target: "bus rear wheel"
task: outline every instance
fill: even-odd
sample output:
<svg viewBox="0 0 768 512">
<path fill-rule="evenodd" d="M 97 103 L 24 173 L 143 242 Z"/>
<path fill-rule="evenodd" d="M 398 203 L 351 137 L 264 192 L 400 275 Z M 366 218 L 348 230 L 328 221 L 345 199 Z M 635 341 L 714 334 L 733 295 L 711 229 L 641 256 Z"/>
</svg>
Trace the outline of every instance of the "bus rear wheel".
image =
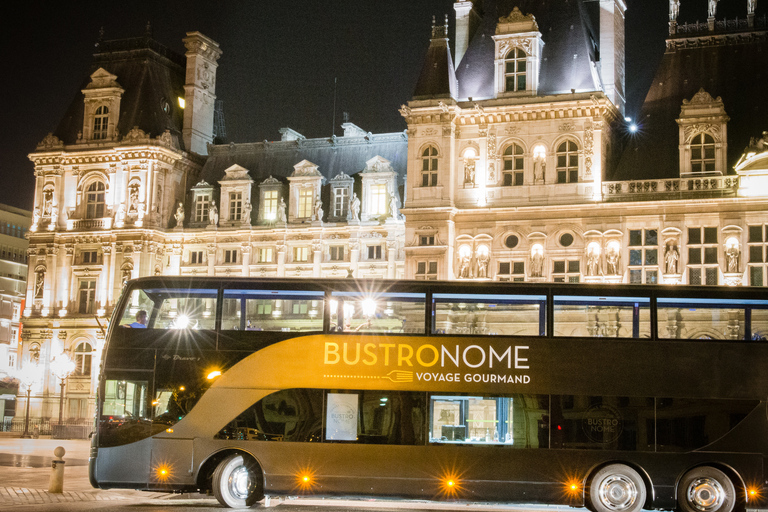
<svg viewBox="0 0 768 512">
<path fill-rule="evenodd" d="M 637 471 L 623 464 L 611 464 L 599 470 L 592 479 L 589 489 L 589 503 L 593 512 L 639 512 L 645 504 L 647 492 L 644 481 Z"/>
<path fill-rule="evenodd" d="M 215 469 L 212 479 L 213 493 L 221 505 L 232 508 L 246 508 L 250 507 L 263 498 L 263 485 L 261 472 L 257 464 L 251 457 L 241 454 L 233 454 L 224 459 Z"/>
<path fill-rule="evenodd" d="M 735 509 L 736 491 L 733 483 L 727 475 L 718 469 L 708 466 L 704 466 L 692 470 L 685 474 L 679 484 L 677 494 L 678 507 L 681 512 L 731 512 Z"/>
</svg>

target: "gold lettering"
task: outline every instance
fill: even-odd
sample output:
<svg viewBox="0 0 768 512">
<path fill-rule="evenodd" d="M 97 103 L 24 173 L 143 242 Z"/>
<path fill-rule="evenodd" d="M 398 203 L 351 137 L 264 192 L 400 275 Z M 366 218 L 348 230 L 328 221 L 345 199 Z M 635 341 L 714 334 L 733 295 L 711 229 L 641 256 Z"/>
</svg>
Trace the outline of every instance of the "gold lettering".
<svg viewBox="0 0 768 512">
<path fill-rule="evenodd" d="M 397 345 L 393 344 L 379 344 L 379 347 L 384 349 L 385 350 L 384 357 L 384 362 L 385 366 L 389 366 L 389 348 L 393 348 Z"/>
<path fill-rule="evenodd" d="M 364 351 L 365 355 L 370 357 L 371 359 L 367 360 L 363 358 L 363 364 L 368 365 L 373 365 L 377 363 L 377 357 L 375 353 L 372 349 L 376 349 L 376 345 L 372 343 L 366 343 L 364 346 Z"/>
<path fill-rule="evenodd" d="M 398 366 L 403 366 L 403 362 L 409 366 L 413 366 L 411 360 L 413 356 L 413 348 L 409 345 L 399 344 L 398 351 Z M 407 355 L 403 354 L 407 351 Z"/>
<path fill-rule="evenodd" d="M 338 351 L 339 351 L 339 347 L 337 343 L 327 342 L 326 341 L 325 346 L 324 364 L 337 364 L 340 359 Z M 333 356 L 333 361 L 332 359 L 328 356 Z"/>
<path fill-rule="evenodd" d="M 416 353 L 417 362 L 421 365 L 425 367 L 429 367 L 435 365 L 439 359 L 439 353 L 436 347 L 426 344 L 419 347 Z M 430 350 L 434 354 L 434 358 L 431 362 L 427 362 L 422 359 L 422 352 L 425 350 Z"/>
<path fill-rule="evenodd" d="M 353 365 L 357 364 L 360 358 L 360 343 L 355 343 L 355 359 L 352 361 L 349 360 L 348 355 L 348 343 L 343 343 L 343 359 L 345 363 L 349 365 Z"/>
</svg>

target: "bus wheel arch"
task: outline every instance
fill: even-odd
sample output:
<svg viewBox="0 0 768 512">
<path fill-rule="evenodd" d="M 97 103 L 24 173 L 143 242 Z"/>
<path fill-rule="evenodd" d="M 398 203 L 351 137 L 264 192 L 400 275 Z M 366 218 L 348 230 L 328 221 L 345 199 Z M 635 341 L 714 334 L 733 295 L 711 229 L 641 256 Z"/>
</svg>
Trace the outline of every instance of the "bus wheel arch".
<svg viewBox="0 0 768 512">
<path fill-rule="evenodd" d="M 726 512 L 743 511 L 747 507 L 743 489 L 745 489 L 743 481 L 736 471 L 729 467 L 718 464 L 703 464 L 689 469 L 683 473 L 677 483 L 676 489 L 677 509 L 681 512 Z"/>
<path fill-rule="evenodd" d="M 610 462 L 594 469 L 587 479 L 585 498 L 586 507 L 595 512 L 638 512 L 649 505 L 649 494 L 653 490 L 647 475 L 642 469 L 620 462 Z"/>
<path fill-rule="evenodd" d="M 242 450 L 225 450 L 215 454 L 204 463 L 199 472 L 198 481 L 201 489 L 211 490 L 221 505 L 232 508 L 250 508 L 264 497 L 264 476 L 260 465 L 254 456 Z"/>
</svg>

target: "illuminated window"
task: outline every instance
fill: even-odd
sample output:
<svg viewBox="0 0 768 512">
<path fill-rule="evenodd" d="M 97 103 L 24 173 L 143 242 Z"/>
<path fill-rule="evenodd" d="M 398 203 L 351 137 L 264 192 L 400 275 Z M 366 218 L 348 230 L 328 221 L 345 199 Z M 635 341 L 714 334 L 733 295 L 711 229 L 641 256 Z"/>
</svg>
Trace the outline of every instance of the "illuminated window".
<svg viewBox="0 0 768 512">
<path fill-rule="evenodd" d="M 105 106 L 101 106 L 96 109 L 94 116 L 93 129 L 93 140 L 103 140 L 107 138 L 108 127 L 109 109 Z"/>
<path fill-rule="evenodd" d="M 556 169 L 557 177 L 557 183 L 574 183 L 578 181 L 578 164 L 579 166 L 578 148 L 575 142 L 568 140 L 561 143 L 558 147 L 556 155 L 557 163 Z"/>
<path fill-rule="evenodd" d="M 385 184 L 373 184 L 370 188 L 371 193 L 370 212 L 371 215 L 382 215 L 387 213 L 387 198 L 388 200 L 387 188 Z"/>
<path fill-rule="evenodd" d="M 642 229 L 640 230 L 630 230 L 629 235 L 629 275 L 630 283 L 635 284 L 658 284 L 659 263 L 658 258 L 658 233 L 656 229 Z"/>
<path fill-rule="evenodd" d="M 349 189 L 344 187 L 338 187 L 334 188 L 333 207 L 333 217 L 345 218 L 347 214 L 348 210 L 349 200 Z"/>
<path fill-rule="evenodd" d="M 234 221 L 238 221 L 242 219 L 242 192 L 230 192 L 229 197 L 229 214 L 230 220 Z"/>
<path fill-rule="evenodd" d="M 95 181 L 88 186 L 85 196 L 86 208 L 86 218 L 91 219 L 104 217 L 105 207 L 105 185 L 100 181 Z"/>
<path fill-rule="evenodd" d="M 91 314 L 95 312 L 95 307 L 96 279 L 81 279 L 79 283 L 78 300 L 78 312 L 81 314 Z"/>
<path fill-rule="evenodd" d="M 698 285 L 702 284 L 711 285 L 717 285 L 719 272 L 718 261 L 718 232 L 716 227 L 688 228 L 688 284 Z"/>
<path fill-rule="evenodd" d="M 580 283 L 580 260 L 555 260 L 553 263 L 553 282 L 568 283 Z"/>
<path fill-rule="evenodd" d="M 695 173 L 715 172 L 715 145 L 713 137 L 706 133 L 701 133 L 693 137 L 691 144 L 691 171 Z"/>
<path fill-rule="evenodd" d="M 311 188 L 304 188 L 299 191 L 298 206 L 298 218 L 307 218 L 311 217 L 312 213 L 314 193 Z"/>
<path fill-rule="evenodd" d="M 258 257 L 258 263 L 271 263 L 273 260 L 273 249 L 270 247 L 263 247 L 259 248 Z"/>
<path fill-rule="evenodd" d="M 503 159 L 503 186 L 522 186 L 524 183 L 524 165 L 523 148 L 517 144 L 511 144 L 505 149 Z"/>
<path fill-rule="evenodd" d="M 206 194 L 201 194 L 197 196 L 195 207 L 195 222 L 206 222 L 208 219 L 208 214 L 210 206 L 210 195 Z"/>
<path fill-rule="evenodd" d="M 267 190 L 263 192 L 263 217 L 265 220 L 272 221 L 276 220 L 277 216 L 278 198 L 278 190 Z"/>
<path fill-rule="evenodd" d="M 294 247 L 294 262 L 309 262 L 309 247 Z"/>
<path fill-rule="evenodd" d="M 415 279 L 420 280 L 437 280 L 438 266 L 438 262 L 433 260 L 429 260 L 427 261 L 421 261 L 417 262 L 417 266 L 415 275 Z"/>
<path fill-rule="evenodd" d="M 437 186 L 438 166 L 438 152 L 436 147 L 430 145 L 422 151 L 422 187 Z"/>
<path fill-rule="evenodd" d="M 91 344 L 83 342 L 77 346 L 74 352 L 74 358 L 75 366 L 74 375 L 83 376 L 90 376 L 91 372 L 92 354 L 93 350 Z"/>
<path fill-rule="evenodd" d="M 750 286 L 765 286 L 765 281 L 768 274 L 768 224 L 764 225 L 752 225 L 748 227 L 748 242 L 747 246 L 748 254 L 748 273 Z"/>
<path fill-rule="evenodd" d="M 514 48 L 506 55 L 505 62 L 505 91 L 510 92 L 525 91 L 527 82 L 527 55 L 521 48 Z"/>
</svg>

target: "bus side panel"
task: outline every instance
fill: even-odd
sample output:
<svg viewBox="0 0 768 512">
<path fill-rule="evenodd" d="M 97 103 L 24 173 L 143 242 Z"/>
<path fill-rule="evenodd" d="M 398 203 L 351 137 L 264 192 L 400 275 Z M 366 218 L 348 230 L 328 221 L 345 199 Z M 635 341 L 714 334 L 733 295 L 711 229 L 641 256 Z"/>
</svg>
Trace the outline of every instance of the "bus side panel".
<svg viewBox="0 0 768 512">
<path fill-rule="evenodd" d="M 152 438 L 152 448 L 149 471 L 149 481 L 148 490 L 157 491 L 163 491 L 196 490 L 195 481 L 193 475 L 194 462 L 193 453 L 193 441 L 189 439 L 157 438 Z"/>
<path fill-rule="evenodd" d="M 115 447 L 99 448 L 93 467 L 94 471 L 92 481 L 96 482 L 99 488 L 123 488 L 141 490 L 146 490 L 149 480 L 149 466 L 147 462 L 150 458 L 151 448 L 151 439 L 145 439 L 134 443 Z"/>
</svg>

